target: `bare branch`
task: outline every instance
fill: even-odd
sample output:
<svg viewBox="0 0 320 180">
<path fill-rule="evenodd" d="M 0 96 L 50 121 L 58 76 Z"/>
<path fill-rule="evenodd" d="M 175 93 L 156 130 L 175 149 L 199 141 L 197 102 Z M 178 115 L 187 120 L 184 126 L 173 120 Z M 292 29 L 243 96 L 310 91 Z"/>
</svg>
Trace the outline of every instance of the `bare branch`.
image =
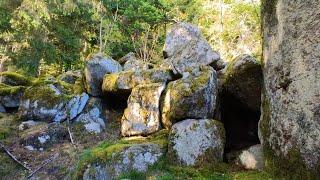
<svg viewBox="0 0 320 180">
<path fill-rule="evenodd" d="M 45 166 L 57 158 L 59 155 L 57 152 L 56 154 L 55 154 L 51 157 L 43 162 L 43 164 L 31 173 L 28 175 L 27 179 L 29 179 L 40 170 Z"/>
<path fill-rule="evenodd" d="M 4 145 L 4 143 L 3 145 L 0 141 L 0 146 L 13 160 L 22 166 L 26 169 L 30 171 L 31 171 L 31 168 L 30 168 L 26 165 L 17 159 Z"/>
</svg>

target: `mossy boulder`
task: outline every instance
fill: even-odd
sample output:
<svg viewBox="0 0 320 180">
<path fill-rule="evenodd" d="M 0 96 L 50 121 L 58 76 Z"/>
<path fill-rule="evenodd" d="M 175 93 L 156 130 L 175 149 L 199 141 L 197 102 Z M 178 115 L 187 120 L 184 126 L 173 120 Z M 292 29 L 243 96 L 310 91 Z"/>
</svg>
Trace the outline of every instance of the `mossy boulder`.
<svg viewBox="0 0 320 180">
<path fill-rule="evenodd" d="M 263 69 L 264 82 L 262 106 L 262 116 L 259 124 L 260 138 L 262 142 L 266 165 L 267 170 L 280 176 L 281 175 L 288 179 L 319 179 L 320 175 L 320 88 L 320 66 L 319 59 L 320 55 L 319 38 L 319 11 L 320 1 L 316 0 L 302 1 L 295 1 L 285 0 L 281 1 L 275 0 L 268 1 L 264 0 L 262 4 L 263 44 L 263 61 L 262 65 Z M 294 10 L 299 8 L 299 12 Z M 291 27 L 295 27 L 293 31 Z"/>
<path fill-rule="evenodd" d="M 121 132 L 123 136 L 144 135 L 148 135 L 154 133 L 160 129 L 161 124 L 160 105 L 160 101 L 161 95 L 165 87 L 165 83 L 152 83 L 154 84 L 139 85 L 133 88 L 132 92 L 128 100 L 128 106 L 125 110 L 121 122 Z"/>
<path fill-rule="evenodd" d="M 20 105 L 20 101 L 25 89 L 25 87 L 23 86 L 14 86 L 4 85 L 0 85 L 0 104 L 5 108 L 18 108 Z"/>
<path fill-rule="evenodd" d="M 14 72 L 10 72 L 9 71 L 5 72 L 0 72 L 0 83 L 3 83 L 12 86 L 27 86 L 32 84 L 32 80 L 34 80 L 30 77 L 27 77 L 23 75 Z"/>
<path fill-rule="evenodd" d="M 178 165 L 187 166 L 196 166 L 213 165 L 219 163 L 223 161 L 224 148 L 225 142 L 225 131 L 222 123 L 218 121 L 210 119 L 188 119 L 177 123 L 173 125 L 169 135 L 169 140 L 168 151 L 167 155 L 171 163 Z"/>
<path fill-rule="evenodd" d="M 247 55 L 242 55 L 231 61 L 226 68 L 226 71 L 222 79 L 222 89 L 223 93 L 227 93 L 242 102 L 242 104 L 255 111 L 259 111 L 261 102 L 261 91 L 263 80 L 262 74 L 261 65 L 256 59 L 251 56 Z M 220 100 L 223 101 L 223 99 Z"/>
<path fill-rule="evenodd" d="M 167 34 L 165 44 L 163 52 L 164 53 L 165 61 L 176 71 L 181 74 L 187 70 L 204 65 L 208 65 L 220 59 L 220 55 L 216 52 L 212 50 L 211 46 L 209 44 L 202 36 L 199 28 L 191 24 L 182 22 L 174 25 L 171 30 Z"/>
<path fill-rule="evenodd" d="M 54 84 L 45 84 L 43 85 L 38 85 L 27 88 L 24 93 L 21 99 L 21 105 L 18 112 L 21 119 L 40 121 L 53 122 L 59 122 L 68 119 L 72 120 L 79 114 L 81 113 L 85 106 L 89 98 L 89 97 L 85 92 L 80 95 L 66 94 L 64 90 L 61 90 L 59 86 Z"/>
<path fill-rule="evenodd" d="M 120 71 L 122 71 L 122 66 L 116 61 L 110 58 L 107 58 L 99 55 L 95 55 L 91 60 L 87 61 L 84 72 L 85 75 L 86 87 L 88 94 L 89 94 L 93 96 L 101 96 L 102 94 L 101 87 L 103 80 L 103 78 L 105 74 L 116 73 Z"/>
<path fill-rule="evenodd" d="M 121 174 L 126 173 L 133 171 L 142 172 L 146 172 L 148 169 L 148 167 L 154 164 L 163 156 L 164 152 L 162 148 L 159 145 L 151 143 L 144 143 L 140 144 L 133 144 L 126 147 L 119 151 L 120 152 L 113 153 L 111 157 L 106 164 L 95 164 L 87 169 L 84 173 L 83 179 L 87 180 L 100 179 L 117 179 Z"/>
<path fill-rule="evenodd" d="M 164 97 L 161 110 L 162 114 L 162 122 L 164 126 L 168 129 L 176 122 L 182 120 L 192 118 L 213 118 L 213 115 L 215 107 L 217 91 L 217 81 L 216 72 L 210 67 L 202 67 L 202 68 L 194 70 L 190 72 L 184 73 L 184 77 L 175 81 L 170 82 L 167 87 L 164 93 Z"/>
<path fill-rule="evenodd" d="M 136 86 L 139 85 L 143 85 L 153 83 L 164 83 L 174 79 L 172 78 L 174 78 L 171 70 L 167 69 L 163 69 L 158 69 L 141 70 L 133 71 L 124 71 L 117 73 L 110 74 L 106 74 L 103 81 L 102 89 L 104 93 L 118 93 L 130 91 Z"/>
</svg>

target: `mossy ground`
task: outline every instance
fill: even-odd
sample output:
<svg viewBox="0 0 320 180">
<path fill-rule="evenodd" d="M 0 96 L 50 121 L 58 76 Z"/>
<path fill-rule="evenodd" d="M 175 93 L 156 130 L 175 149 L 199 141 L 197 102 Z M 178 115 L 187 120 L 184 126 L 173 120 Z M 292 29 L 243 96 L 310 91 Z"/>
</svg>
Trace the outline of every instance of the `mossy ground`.
<svg viewBox="0 0 320 180">
<path fill-rule="evenodd" d="M 8 83 L 11 83 L 8 85 L 19 86 L 27 86 L 32 84 L 33 79 L 31 77 L 27 77 L 17 73 L 13 72 L 1 72 L 0 75 L 0 77 L 2 77 L 6 79 L 8 79 Z"/>
<path fill-rule="evenodd" d="M 212 167 L 208 166 L 199 168 L 193 167 L 188 167 L 174 166 L 169 163 L 170 160 L 163 158 L 156 164 L 150 167 L 146 173 L 130 172 L 122 175 L 119 179 L 139 179 L 143 180 L 145 179 L 164 180 L 187 179 L 201 179 L 224 180 L 233 180 L 231 179 L 240 180 L 262 180 L 279 179 L 263 171 L 248 171 L 236 168 L 224 163 L 218 164 Z"/>
</svg>

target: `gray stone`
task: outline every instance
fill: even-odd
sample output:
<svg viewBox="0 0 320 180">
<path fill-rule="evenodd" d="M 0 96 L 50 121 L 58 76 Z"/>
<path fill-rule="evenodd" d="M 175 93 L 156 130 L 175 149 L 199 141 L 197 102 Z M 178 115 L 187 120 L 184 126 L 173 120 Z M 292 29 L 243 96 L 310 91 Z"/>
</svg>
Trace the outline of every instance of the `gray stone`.
<svg viewBox="0 0 320 180">
<path fill-rule="evenodd" d="M 80 94 L 82 95 L 77 95 L 72 98 L 68 103 L 67 105 L 68 117 L 71 121 L 73 119 L 82 112 L 86 104 L 89 99 L 89 98 L 88 94 L 84 93 Z"/>
<path fill-rule="evenodd" d="M 260 144 L 252 146 L 246 150 L 242 151 L 240 155 L 239 156 L 239 161 L 242 166 L 246 169 L 257 170 L 262 170 L 264 167 L 264 161 L 262 148 Z"/>
<path fill-rule="evenodd" d="M 87 131 L 91 133 L 101 133 L 106 126 L 104 120 L 105 119 L 100 118 L 101 112 L 98 108 L 94 108 L 89 111 L 90 112 L 84 113 L 78 116 L 75 121 L 83 123 L 84 126 Z"/>
<path fill-rule="evenodd" d="M 320 5 L 320 0 L 308 0 L 310 1 L 298 0 L 294 1 L 288 0 L 263 2 L 263 9 L 268 9 L 263 14 L 263 42 L 264 46 L 263 51 L 263 67 L 264 83 L 262 109 L 262 114 L 259 126 L 260 137 L 264 149 L 268 149 L 269 153 L 266 161 L 273 162 L 272 154 L 275 158 L 283 160 L 270 164 L 285 174 L 293 177 L 288 179 L 318 179 L 320 176 L 319 166 L 320 167 L 320 91 L 320 17 L 319 9 Z"/>
<path fill-rule="evenodd" d="M 97 55 L 93 59 L 88 61 L 84 70 L 86 82 L 86 88 L 88 93 L 93 96 L 98 96 L 102 95 L 101 89 L 102 81 L 103 83 L 103 78 L 105 74 L 116 73 L 122 71 L 122 68 L 120 64 L 116 61 L 110 58 L 108 58 Z"/>
<path fill-rule="evenodd" d="M 1 103 L 0 105 L 0 113 L 5 113 L 6 111 L 3 105 Z"/>
<path fill-rule="evenodd" d="M 0 101 L 3 107 L 6 108 L 18 108 L 20 105 L 20 101 L 25 89 L 24 87 L 18 86 L 8 86 L 4 87 L 1 87 L 0 90 Z"/>
<path fill-rule="evenodd" d="M 155 83 L 153 84 L 143 85 L 139 85 L 134 88 L 128 100 L 128 106 L 123 115 L 121 122 L 121 132 L 123 136 L 144 135 L 148 135 L 154 133 L 160 129 L 160 112 L 159 108 L 160 104 L 160 98 L 163 91 L 165 87 L 165 83 Z"/>
<path fill-rule="evenodd" d="M 27 120 L 29 121 L 25 121 L 20 124 L 18 128 L 21 132 L 22 131 L 30 128 L 38 124 L 38 122 L 31 120 Z"/>
<path fill-rule="evenodd" d="M 187 72 L 183 74 L 184 76 L 183 78 L 169 83 L 165 91 L 165 93 L 161 111 L 162 113 L 162 122 L 164 126 L 168 129 L 176 122 L 182 120 L 192 118 L 197 118 L 201 119 L 206 118 L 213 118 L 216 100 L 217 92 L 217 81 L 216 72 L 210 67 L 202 67 L 200 71 L 196 69 L 192 72 Z"/>
<path fill-rule="evenodd" d="M 203 119 L 199 120 L 193 119 L 189 119 L 177 123 L 173 125 L 169 136 L 168 157 L 172 163 L 179 165 L 188 166 L 202 166 L 208 164 L 213 164 L 217 163 L 222 162 L 223 158 L 224 149 L 225 141 L 225 131 L 222 123 L 218 121 L 210 119 Z"/>
<path fill-rule="evenodd" d="M 164 49 L 164 55 L 166 59 L 174 70 L 181 74 L 185 71 L 203 65 L 208 65 L 220 59 L 220 55 L 217 52 L 213 51 L 211 47 L 207 41 L 202 37 L 199 29 L 195 26 L 191 24 L 187 23 L 176 23 L 168 33 L 166 39 Z"/>
<path fill-rule="evenodd" d="M 68 71 L 62 74 L 58 77 L 58 80 L 63 81 L 70 84 L 75 84 L 78 79 L 82 78 L 82 76 L 81 71 Z"/>
<path fill-rule="evenodd" d="M 149 166 L 154 164 L 161 158 L 163 154 L 163 149 L 159 145 L 150 143 L 146 143 L 144 144 L 137 144 L 131 145 L 127 148 L 124 149 L 117 153 L 113 153 L 111 158 L 107 162 L 106 164 L 95 164 L 87 169 L 86 170 L 83 176 L 83 180 L 104 179 L 117 179 L 121 174 L 126 173 L 133 171 L 142 172 L 146 172 Z"/>
<path fill-rule="evenodd" d="M 129 60 L 125 63 L 123 67 L 124 71 L 128 71 L 145 70 L 150 69 L 151 64 L 150 64 L 139 59 L 132 59 L 130 60 Z"/>
</svg>

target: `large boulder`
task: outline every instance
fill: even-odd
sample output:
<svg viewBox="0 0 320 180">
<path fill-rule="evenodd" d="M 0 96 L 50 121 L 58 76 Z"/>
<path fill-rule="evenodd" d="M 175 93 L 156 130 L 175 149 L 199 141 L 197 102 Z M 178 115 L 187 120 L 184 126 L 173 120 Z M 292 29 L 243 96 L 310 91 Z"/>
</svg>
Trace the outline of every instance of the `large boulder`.
<svg viewBox="0 0 320 180">
<path fill-rule="evenodd" d="M 203 119 L 199 120 L 193 119 L 189 119 L 177 123 L 173 125 L 169 136 L 168 155 L 169 158 L 172 163 L 185 166 L 198 166 L 218 163 L 223 161 L 223 157 L 224 152 L 225 136 L 225 131 L 222 123 L 218 121 L 210 119 Z"/>
<path fill-rule="evenodd" d="M 60 122 L 67 119 L 73 120 L 77 115 L 81 113 L 87 102 L 89 97 L 86 93 L 79 95 L 75 95 L 71 97 L 63 92 L 62 90 L 58 89 L 56 85 L 52 84 L 46 85 L 40 85 L 31 87 L 26 89 L 21 99 L 21 104 L 19 108 L 19 114 L 20 118 L 25 119 L 33 119 L 38 121 L 53 122 Z"/>
<path fill-rule="evenodd" d="M 320 27 L 320 15 L 319 10 L 320 4 L 320 0 L 311 0 L 307 1 L 299 0 L 295 1 L 287 0 L 277 1 L 273 0 L 269 1 L 264 0 L 262 5 L 263 9 L 263 42 L 264 46 L 263 51 L 263 67 L 264 83 L 262 109 L 262 116 L 259 124 L 260 138 L 262 142 L 267 169 L 280 174 L 287 176 L 287 179 L 319 179 L 320 175 L 320 64 L 320 35 L 319 31 Z"/>
<path fill-rule="evenodd" d="M 163 91 L 165 87 L 165 83 L 156 83 L 152 84 L 144 85 L 139 85 L 134 88 L 128 100 L 128 106 L 123 115 L 121 122 L 121 132 L 123 136 L 142 135 L 148 135 L 157 131 L 160 129 L 160 98 Z"/>
<path fill-rule="evenodd" d="M 177 71 L 181 74 L 188 69 L 192 69 L 199 66 L 204 65 L 208 65 L 220 59 L 220 55 L 217 52 L 213 51 L 211 47 L 207 41 L 202 37 L 199 29 L 195 26 L 191 24 L 187 23 L 176 23 L 172 28 L 167 34 L 164 48 L 163 52 L 166 59 L 165 61 L 170 64 L 173 69 Z"/>
<path fill-rule="evenodd" d="M 96 55 L 93 59 L 89 60 L 86 64 L 84 72 L 85 73 L 86 87 L 88 93 L 93 96 L 98 96 L 102 95 L 101 87 L 103 80 L 103 78 L 105 74 L 116 73 L 122 70 L 122 68 L 120 64 L 116 61 L 110 58 L 103 57 L 98 55 Z"/>
<path fill-rule="evenodd" d="M 131 91 L 132 89 L 138 85 L 143 85 L 153 83 L 164 83 L 169 81 L 173 79 L 173 75 L 171 70 L 167 69 L 148 69 L 150 70 L 146 70 L 140 71 L 142 70 L 134 71 L 123 71 L 118 73 L 110 74 L 105 75 L 102 86 L 103 92 L 108 93 L 115 93 Z"/>
<path fill-rule="evenodd" d="M 242 55 L 230 62 L 227 67 L 224 75 L 222 87 L 224 92 L 234 97 L 243 103 L 244 105 L 253 110 L 258 111 L 260 110 L 261 100 L 261 91 L 263 80 L 261 66 L 259 62 L 256 59 L 249 55 Z"/>
<path fill-rule="evenodd" d="M 217 81 L 216 72 L 210 67 L 202 67 L 200 70 L 196 69 L 191 72 L 184 73 L 184 77 L 178 80 L 170 82 L 166 88 L 163 102 L 161 111 L 162 113 L 162 122 L 164 126 L 168 129 L 176 122 L 182 120 L 192 118 L 197 118 L 201 119 L 206 118 L 213 118 L 213 115 L 215 107 L 217 91 Z"/>
<path fill-rule="evenodd" d="M 121 174 L 130 172 L 134 171 L 141 172 L 145 172 L 148 170 L 148 166 L 150 166 L 154 164 L 161 158 L 163 154 L 163 149 L 159 145 L 151 143 L 145 143 L 143 144 L 135 144 L 131 145 L 127 148 L 125 148 L 119 152 L 113 153 L 111 159 L 110 158 L 106 164 L 96 164 L 86 169 L 83 175 L 83 180 L 106 179 L 117 179 Z"/>
</svg>

